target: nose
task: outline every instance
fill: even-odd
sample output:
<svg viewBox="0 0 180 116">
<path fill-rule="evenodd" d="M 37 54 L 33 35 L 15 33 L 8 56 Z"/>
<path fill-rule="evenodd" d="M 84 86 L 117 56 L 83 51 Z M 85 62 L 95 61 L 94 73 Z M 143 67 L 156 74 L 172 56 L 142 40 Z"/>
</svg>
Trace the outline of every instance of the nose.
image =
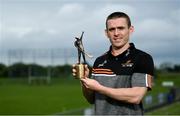
<svg viewBox="0 0 180 116">
<path fill-rule="evenodd" d="M 118 29 L 115 29 L 114 34 L 116 37 L 119 33 Z"/>
</svg>

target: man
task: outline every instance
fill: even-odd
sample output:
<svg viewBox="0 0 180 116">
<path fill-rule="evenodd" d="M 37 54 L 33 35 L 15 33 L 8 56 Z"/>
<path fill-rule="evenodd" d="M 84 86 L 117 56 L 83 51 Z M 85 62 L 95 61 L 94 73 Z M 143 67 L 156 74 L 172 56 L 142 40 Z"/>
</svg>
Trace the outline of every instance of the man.
<svg viewBox="0 0 180 116">
<path fill-rule="evenodd" d="M 83 93 L 88 102 L 95 104 L 95 115 L 143 115 L 143 111 L 142 100 L 147 91 L 151 89 L 151 85 L 152 81 L 154 66 L 152 57 L 148 54 L 142 51 L 135 48 L 134 44 L 129 42 L 129 38 L 135 28 L 131 24 L 130 19 L 128 15 L 122 12 L 114 12 L 107 17 L 106 22 L 106 26 L 105 35 L 109 38 L 111 45 L 109 50 L 104 54 L 96 59 L 94 63 L 92 71 L 91 78 L 89 78 L 89 70 L 87 66 L 85 68 L 85 77 L 81 80 Z M 75 76 L 77 71 L 73 67 L 73 75 Z"/>
</svg>

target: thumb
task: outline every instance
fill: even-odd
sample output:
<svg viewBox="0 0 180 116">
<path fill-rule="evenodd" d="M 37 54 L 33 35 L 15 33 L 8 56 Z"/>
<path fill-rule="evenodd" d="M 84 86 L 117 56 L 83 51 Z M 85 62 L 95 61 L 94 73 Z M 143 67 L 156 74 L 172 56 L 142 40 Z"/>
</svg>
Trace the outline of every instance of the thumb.
<svg viewBox="0 0 180 116">
<path fill-rule="evenodd" d="M 85 66 L 85 78 L 89 77 L 89 69 L 87 63 Z"/>
</svg>

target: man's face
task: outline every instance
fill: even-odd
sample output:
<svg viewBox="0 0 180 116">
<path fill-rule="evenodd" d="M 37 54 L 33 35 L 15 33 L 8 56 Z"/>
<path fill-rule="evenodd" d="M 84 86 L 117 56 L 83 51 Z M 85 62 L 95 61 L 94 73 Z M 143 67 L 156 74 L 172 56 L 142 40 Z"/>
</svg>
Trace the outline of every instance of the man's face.
<svg viewBox="0 0 180 116">
<path fill-rule="evenodd" d="M 106 34 L 110 41 L 112 45 L 112 47 L 117 48 L 121 48 L 125 45 L 128 44 L 130 34 L 133 32 L 133 28 L 132 25 L 129 29 L 128 26 L 127 22 L 125 18 L 114 18 L 116 19 L 111 19 L 107 21 L 107 25 Z"/>
</svg>

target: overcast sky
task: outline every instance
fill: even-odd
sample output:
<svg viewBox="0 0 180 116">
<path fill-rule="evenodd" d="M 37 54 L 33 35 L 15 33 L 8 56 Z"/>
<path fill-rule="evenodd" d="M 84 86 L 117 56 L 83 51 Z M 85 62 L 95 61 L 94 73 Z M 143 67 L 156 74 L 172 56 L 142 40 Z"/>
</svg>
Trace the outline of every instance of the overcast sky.
<svg viewBox="0 0 180 116">
<path fill-rule="evenodd" d="M 0 46 L 1 50 L 14 49 L 39 48 L 43 49 L 52 48 L 74 48 L 74 37 L 80 36 L 81 32 L 85 31 L 83 40 L 86 51 L 92 54 L 96 57 L 108 50 L 110 45 L 108 40 L 104 34 L 105 24 L 105 20 L 107 16 L 111 13 L 115 11 L 122 11 L 128 14 L 132 20 L 132 24 L 135 28 L 135 31 L 131 37 L 130 41 L 134 43 L 136 47 L 145 51 L 152 55 L 154 59 L 155 64 L 159 64 L 163 62 L 171 62 L 175 64 L 180 64 L 180 0 L 0 0 Z"/>
</svg>

